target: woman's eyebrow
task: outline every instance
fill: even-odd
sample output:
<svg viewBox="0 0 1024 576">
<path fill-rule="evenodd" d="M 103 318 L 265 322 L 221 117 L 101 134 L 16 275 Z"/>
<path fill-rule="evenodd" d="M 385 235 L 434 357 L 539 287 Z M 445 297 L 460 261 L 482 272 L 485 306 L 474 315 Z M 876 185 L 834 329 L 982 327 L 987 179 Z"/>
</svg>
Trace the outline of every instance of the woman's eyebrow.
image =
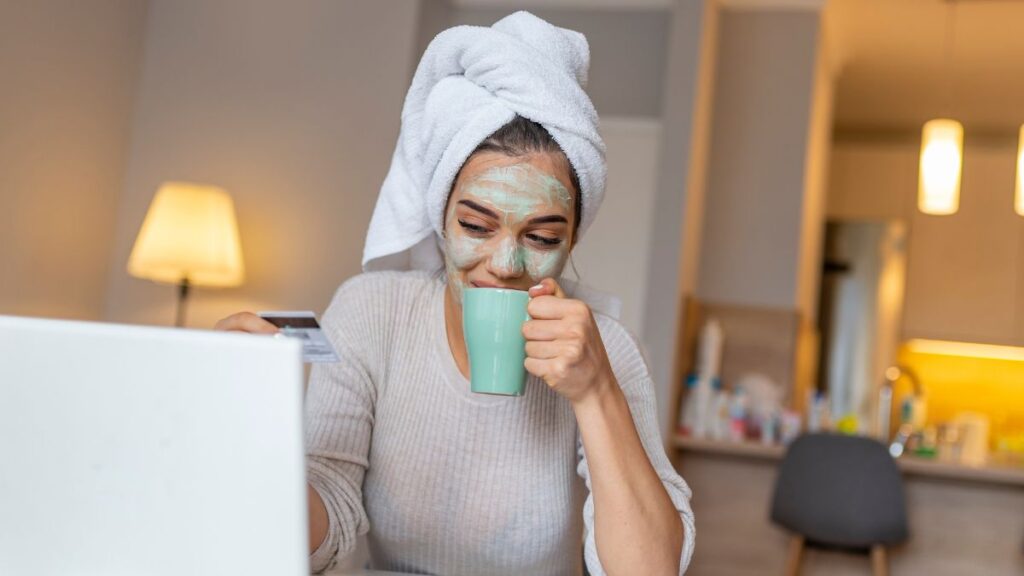
<svg viewBox="0 0 1024 576">
<path fill-rule="evenodd" d="M 568 224 L 567 220 L 564 216 L 558 215 L 549 215 L 547 216 L 543 216 L 531 219 L 528 223 L 531 224 L 558 223 L 563 223 Z"/>
<path fill-rule="evenodd" d="M 497 213 L 470 200 L 463 199 L 458 201 L 459 204 L 463 204 L 472 209 L 482 213 L 489 217 L 493 219 L 500 219 Z"/>
<path fill-rule="evenodd" d="M 462 204 L 487 216 L 496 220 L 500 219 L 497 213 L 471 200 L 465 199 L 458 201 L 458 204 Z M 548 215 L 530 219 L 527 223 L 532 225 L 548 223 L 568 223 L 567 219 L 561 215 Z"/>
</svg>

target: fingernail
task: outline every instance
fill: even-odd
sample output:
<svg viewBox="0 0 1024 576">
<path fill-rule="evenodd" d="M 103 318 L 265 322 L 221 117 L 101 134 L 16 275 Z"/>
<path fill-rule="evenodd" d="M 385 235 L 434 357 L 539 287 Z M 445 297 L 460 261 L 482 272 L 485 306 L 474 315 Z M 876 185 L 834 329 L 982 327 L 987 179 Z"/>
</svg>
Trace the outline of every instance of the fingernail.
<svg viewBox="0 0 1024 576">
<path fill-rule="evenodd" d="M 530 290 L 536 289 L 543 288 L 543 283 L 540 283 L 530 288 Z"/>
</svg>

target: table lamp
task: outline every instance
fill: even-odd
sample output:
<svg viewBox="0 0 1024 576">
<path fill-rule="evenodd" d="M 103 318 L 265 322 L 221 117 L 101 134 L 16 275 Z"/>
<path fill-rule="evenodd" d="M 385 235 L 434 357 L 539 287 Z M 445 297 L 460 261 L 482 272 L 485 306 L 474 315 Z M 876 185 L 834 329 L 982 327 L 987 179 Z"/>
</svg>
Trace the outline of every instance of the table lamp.
<svg viewBox="0 0 1024 576">
<path fill-rule="evenodd" d="M 166 182 L 159 188 L 150 205 L 128 260 L 128 272 L 133 276 L 158 282 L 176 284 L 178 288 L 175 326 L 183 326 L 186 300 L 191 286 L 216 287 L 238 286 L 244 281 L 244 269 L 238 231 L 231 196 L 219 187 L 183 182 Z"/>
</svg>

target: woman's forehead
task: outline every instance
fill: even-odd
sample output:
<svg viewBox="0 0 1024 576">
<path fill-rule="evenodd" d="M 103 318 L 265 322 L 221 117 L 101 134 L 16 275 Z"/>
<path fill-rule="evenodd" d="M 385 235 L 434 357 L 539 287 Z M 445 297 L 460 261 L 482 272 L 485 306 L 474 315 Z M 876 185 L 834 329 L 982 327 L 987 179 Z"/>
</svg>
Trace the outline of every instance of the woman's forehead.
<svg viewBox="0 0 1024 576">
<path fill-rule="evenodd" d="M 555 178 L 565 187 L 570 190 L 573 188 L 569 163 L 563 154 L 551 152 L 537 152 L 521 156 L 510 156 L 500 152 L 486 151 L 473 154 L 465 163 L 459 173 L 457 182 L 466 180 L 497 166 L 528 165 L 539 171 Z"/>
<path fill-rule="evenodd" d="M 455 191 L 456 201 L 468 198 L 482 201 L 502 210 L 515 212 L 544 210 L 550 212 L 563 212 L 572 210 L 573 194 L 557 176 L 551 162 L 542 157 L 511 158 L 503 155 L 490 155 L 495 156 L 468 163 L 460 175 Z"/>
</svg>

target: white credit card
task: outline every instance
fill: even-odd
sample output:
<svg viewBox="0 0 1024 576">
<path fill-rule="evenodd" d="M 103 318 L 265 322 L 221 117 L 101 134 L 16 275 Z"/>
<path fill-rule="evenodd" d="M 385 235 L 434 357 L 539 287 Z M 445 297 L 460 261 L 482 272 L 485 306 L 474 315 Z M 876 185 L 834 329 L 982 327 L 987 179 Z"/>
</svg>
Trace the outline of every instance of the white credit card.
<svg viewBox="0 0 1024 576">
<path fill-rule="evenodd" d="M 302 341 L 303 349 L 303 363 L 321 363 L 338 362 L 339 358 L 331 343 L 324 334 L 312 311 L 268 311 L 266 312 L 257 312 L 259 316 L 278 327 L 282 336 L 296 338 Z"/>
</svg>

